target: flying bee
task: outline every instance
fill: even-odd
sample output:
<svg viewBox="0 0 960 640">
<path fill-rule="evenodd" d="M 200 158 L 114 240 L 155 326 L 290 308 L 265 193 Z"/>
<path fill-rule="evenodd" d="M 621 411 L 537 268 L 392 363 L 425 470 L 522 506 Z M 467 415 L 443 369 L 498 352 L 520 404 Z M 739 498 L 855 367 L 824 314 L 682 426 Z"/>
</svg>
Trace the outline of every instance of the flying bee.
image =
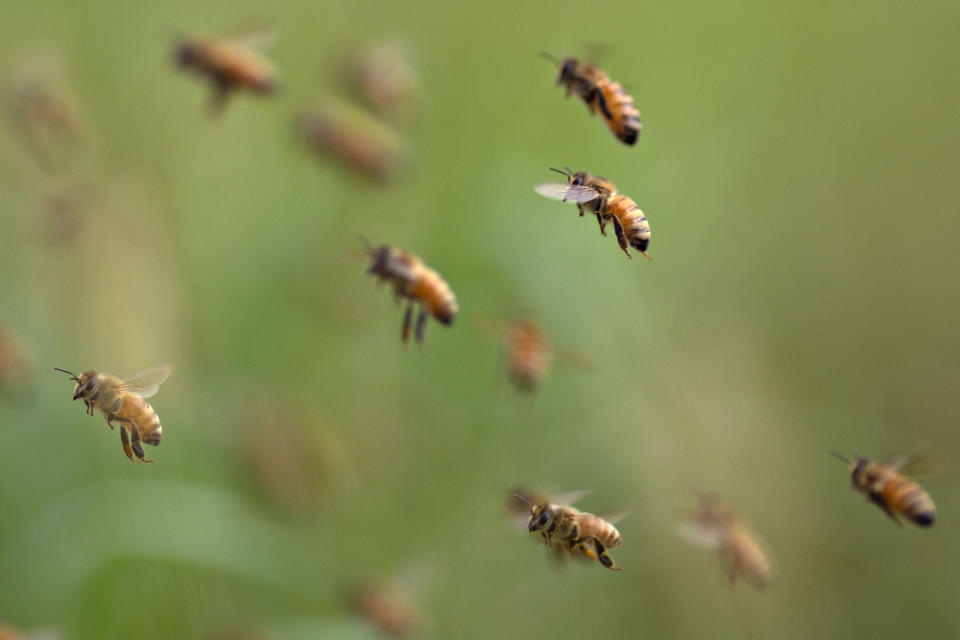
<svg viewBox="0 0 960 640">
<path fill-rule="evenodd" d="M 357 50 L 346 56 L 343 66 L 343 77 L 349 89 L 378 115 L 388 120 L 399 123 L 408 123 L 414 116 L 418 106 L 420 89 L 416 71 L 410 61 L 410 57 L 402 47 L 388 43 L 383 43 L 370 47 Z"/>
<path fill-rule="evenodd" d="M 632 257 L 628 249 L 628 244 L 651 260 L 645 249 L 649 247 L 651 236 L 650 226 L 643 213 L 632 199 L 619 193 L 614 185 L 606 179 L 583 172 L 574 172 L 567 168 L 563 170 L 553 168 L 549 169 L 565 176 L 568 180 L 567 184 L 555 183 L 541 183 L 535 186 L 534 190 L 541 195 L 564 202 L 571 201 L 577 204 L 580 216 L 587 212 L 593 213 L 597 219 L 602 235 L 606 235 L 605 226 L 612 221 L 619 246 L 628 257 Z"/>
<path fill-rule="evenodd" d="M 900 525 L 899 515 L 922 527 L 932 526 L 936 516 L 936 508 L 929 494 L 906 476 L 929 470 L 940 462 L 936 456 L 921 456 L 908 461 L 897 459 L 889 463 L 879 463 L 857 456 L 851 461 L 837 452 L 830 453 L 848 465 L 852 487 L 866 495 L 868 499 L 879 507 L 892 519 Z"/>
<path fill-rule="evenodd" d="M 594 514 L 582 512 L 571 506 L 561 505 L 546 501 L 531 503 L 527 529 L 532 533 L 539 532 L 543 538 L 546 546 L 551 547 L 554 542 L 564 545 L 571 555 L 581 553 L 592 560 L 596 560 L 609 569 L 619 571 L 623 569 L 614 566 L 613 559 L 608 556 L 606 550 L 618 546 L 622 543 L 622 536 L 612 523 Z M 527 500 L 519 494 L 515 497 L 523 502 Z"/>
<path fill-rule="evenodd" d="M 165 365 L 152 368 L 122 380 L 108 374 L 99 374 L 92 370 L 85 371 L 78 377 L 72 372 L 57 368 L 55 370 L 67 373 L 76 383 L 73 399 L 82 399 L 86 406 L 87 413 L 92 416 L 95 409 L 102 413 L 112 430 L 114 421 L 121 422 L 120 435 L 124 452 L 131 461 L 135 461 L 134 454 L 140 462 L 153 462 L 145 458 L 141 442 L 156 446 L 161 442 L 162 429 L 158 415 L 144 399 L 153 396 L 171 372 L 171 366 Z"/>
<path fill-rule="evenodd" d="M 414 304 L 419 304 L 421 308 L 416 323 L 415 336 L 418 343 L 423 343 L 426 322 L 429 313 L 442 324 L 448 326 L 452 324 L 458 310 L 458 305 L 453 292 L 448 283 L 433 269 L 428 267 L 414 254 L 386 245 L 375 248 L 368 245 L 367 250 L 373 262 L 367 272 L 375 275 L 381 283 L 385 281 L 390 283 L 398 300 L 403 297 L 409 300 L 404 316 L 402 328 L 402 341 L 405 345 L 409 339 Z"/>
<path fill-rule="evenodd" d="M 363 117 L 359 113 L 343 109 L 326 108 L 303 112 L 295 122 L 297 133 L 307 147 L 319 153 L 336 159 L 349 168 L 382 184 L 389 184 L 400 174 L 407 154 L 404 140 L 388 127 L 369 117 Z"/>
<path fill-rule="evenodd" d="M 594 64 L 569 57 L 559 62 L 548 54 L 541 52 L 541 55 L 557 65 L 559 69 L 556 83 L 566 87 L 568 97 L 573 93 L 582 99 L 591 113 L 599 113 L 615 137 L 625 144 L 631 146 L 635 144 L 641 132 L 640 115 L 633 100 L 619 83 L 612 82 L 606 74 Z"/>
<path fill-rule="evenodd" d="M 278 88 L 278 73 L 272 63 L 252 46 L 255 36 L 241 38 L 196 37 L 180 39 L 175 43 L 174 57 L 179 67 L 191 69 L 199 75 L 204 76 L 211 82 L 212 90 L 210 106 L 213 113 L 218 114 L 222 111 L 231 92 L 240 89 L 246 89 L 259 94 L 271 94 Z"/>
<path fill-rule="evenodd" d="M 770 582 L 772 573 L 768 555 L 760 538 L 745 525 L 715 494 L 698 494 L 699 505 L 678 527 L 681 535 L 696 545 L 718 551 L 720 555 L 731 584 L 735 584 L 737 578 L 742 577 L 758 589 L 762 589 Z"/>
<path fill-rule="evenodd" d="M 552 346 L 549 338 L 539 323 L 531 318 L 518 318 L 507 323 L 503 331 L 502 339 L 507 361 L 508 375 L 515 389 L 522 392 L 531 392 L 535 390 L 546 373 L 552 358 Z"/>
<path fill-rule="evenodd" d="M 427 617 L 399 585 L 367 583 L 356 586 L 350 590 L 349 597 L 351 607 L 357 615 L 369 621 L 388 636 L 395 638 L 404 638 L 418 635 L 429 626 Z"/>
</svg>

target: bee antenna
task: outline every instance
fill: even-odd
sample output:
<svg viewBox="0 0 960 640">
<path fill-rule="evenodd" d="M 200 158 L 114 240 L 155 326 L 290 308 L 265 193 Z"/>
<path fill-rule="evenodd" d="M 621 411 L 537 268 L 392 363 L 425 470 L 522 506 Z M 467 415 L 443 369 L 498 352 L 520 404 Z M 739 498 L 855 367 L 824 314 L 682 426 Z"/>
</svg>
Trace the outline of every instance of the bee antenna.
<svg viewBox="0 0 960 640">
<path fill-rule="evenodd" d="M 70 375 L 73 380 L 79 381 L 78 377 L 72 372 L 62 369 L 58 368 L 54 368 L 54 370 L 60 371 Z"/>
<path fill-rule="evenodd" d="M 830 451 L 829 454 L 830 455 L 842 461 L 847 464 L 850 464 L 850 460 L 846 457 L 839 453 L 835 451 Z"/>
<path fill-rule="evenodd" d="M 572 174 L 573 173 L 569 168 L 565 166 L 566 171 L 563 171 L 559 169 L 554 168 L 550 168 L 549 170 L 554 171 L 569 178 Z"/>
<path fill-rule="evenodd" d="M 545 51 L 540 50 L 540 56 L 546 59 L 558 67 L 559 65 L 558 59 L 553 56 Z"/>
<path fill-rule="evenodd" d="M 374 250 L 373 246 L 366 237 L 361 234 L 356 234 L 357 239 L 361 242 L 367 252 L 372 254 Z"/>
<path fill-rule="evenodd" d="M 515 497 L 521 501 L 529 506 L 531 505 L 531 503 L 520 495 L 521 494 L 515 494 Z"/>
</svg>

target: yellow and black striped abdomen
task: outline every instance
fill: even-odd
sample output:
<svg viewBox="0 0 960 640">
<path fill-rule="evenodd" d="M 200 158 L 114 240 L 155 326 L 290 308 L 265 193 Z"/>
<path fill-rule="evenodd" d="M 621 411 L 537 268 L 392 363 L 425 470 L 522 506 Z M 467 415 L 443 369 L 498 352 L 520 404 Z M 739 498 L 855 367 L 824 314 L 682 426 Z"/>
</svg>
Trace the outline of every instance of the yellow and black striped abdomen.
<svg viewBox="0 0 960 640">
<path fill-rule="evenodd" d="M 931 526 L 935 520 L 936 508 L 928 493 L 916 483 L 904 476 L 891 470 L 884 481 L 881 493 L 883 498 L 892 510 L 920 526 Z"/>
<path fill-rule="evenodd" d="M 408 295 L 417 300 L 440 322 L 445 325 L 451 325 L 458 310 L 458 305 L 451 287 L 435 270 L 424 267 L 419 270 L 418 277 L 408 291 Z"/>
<path fill-rule="evenodd" d="M 645 253 L 650 244 L 651 232 L 649 224 L 643 213 L 633 200 L 621 194 L 617 194 L 607 203 L 607 212 L 616 216 L 622 227 L 630 245 L 642 253 Z"/>
<path fill-rule="evenodd" d="M 622 142 L 631 146 L 635 144 L 640 134 L 642 127 L 639 113 L 632 98 L 626 92 L 620 83 L 607 81 L 600 83 L 599 87 L 603 94 L 606 107 L 606 114 L 597 104 L 596 109 L 604 118 L 613 134 Z"/>
<path fill-rule="evenodd" d="M 159 445 L 162 434 L 162 430 L 159 417 L 150 405 L 141 397 L 132 393 L 125 393 L 120 408 L 115 414 L 117 418 L 126 419 L 132 421 L 142 441 L 148 444 Z"/>
</svg>

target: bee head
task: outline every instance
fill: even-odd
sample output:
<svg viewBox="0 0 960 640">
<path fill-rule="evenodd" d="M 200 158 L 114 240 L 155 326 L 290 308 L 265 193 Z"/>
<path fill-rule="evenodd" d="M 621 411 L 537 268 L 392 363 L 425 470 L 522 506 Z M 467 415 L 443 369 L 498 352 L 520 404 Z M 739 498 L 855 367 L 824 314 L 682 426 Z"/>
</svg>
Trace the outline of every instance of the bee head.
<svg viewBox="0 0 960 640">
<path fill-rule="evenodd" d="M 64 369 L 55 368 L 55 370 L 67 373 L 71 378 L 77 382 L 74 393 L 73 400 L 87 396 L 97 387 L 97 379 L 96 372 L 92 370 L 85 371 L 78 377 L 73 373 Z"/>
<path fill-rule="evenodd" d="M 531 506 L 531 512 L 528 527 L 529 531 L 532 532 L 544 529 L 549 525 L 553 517 L 553 514 L 549 504 L 545 503 L 537 504 Z"/>
<path fill-rule="evenodd" d="M 565 58 L 559 66 L 559 71 L 557 79 L 557 84 L 571 84 L 575 78 L 575 69 L 578 61 L 574 58 Z"/>
<path fill-rule="evenodd" d="M 852 460 L 835 451 L 831 451 L 830 454 L 848 465 L 848 470 L 850 474 L 852 484 L 855 488 L 860 484 L 861 478 L 865 469 L 869 463 L 869 459 L 861 458 L 855 450 Z"/>
<path fill-rule="evenodd" d="M 178 35 L 174 45 L 173 55 L 175 63 L 181 68 L 196 64 L 200 58 L 200 49 L 197 43 L 187 40 Z"/>
</svg>

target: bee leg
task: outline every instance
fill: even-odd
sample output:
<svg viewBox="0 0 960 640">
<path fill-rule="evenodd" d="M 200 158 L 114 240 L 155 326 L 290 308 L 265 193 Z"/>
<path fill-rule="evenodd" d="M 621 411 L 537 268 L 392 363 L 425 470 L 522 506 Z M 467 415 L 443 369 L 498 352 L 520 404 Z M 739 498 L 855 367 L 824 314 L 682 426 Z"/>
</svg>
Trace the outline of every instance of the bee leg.
<svg viewBox="0 0 960 640">
<path fill-rule="evenodd" d="M 427 312 L 422 307 L 418 316 L 415 331 L 415 335 L 416 341 L 420 344 L 422 344 L 424 340 L 424 334 L 427 317 Z"/>
<path fill-rule="evenodd" d="M 120 427 L 120 433 L 123 450 L 126 456 L 132 461 L 136 461 L 133 454 L 130 443 L 126 428 L 123 426 Z"/>
<path fill-rule="evenodd" d="M 141 440 L 138 432 L 136 426 L 131 423 L 130 429 L 132 438 L 132 449 L 140 461 L 147 463 L 152 463 L 153 460 L 145 458 L 145 453 L 141 445 Z"/>
<path fill-rule="evenodd" d="M 869 500 L 878 506 L 895 522 L 902 527 L 902 524 L 888 504 L 881 493 L 873 491 L 868 492 Z"/>
<path fill-rule="evenodd" d="M 610 218 L 613 223 L 618 243 L 620 247 L 624 252 L 628 258 L 632 258 L 628 249 L 628 243 L 622 226 L 616 216 L 611 215 Z"/>
<path fill-rule="evenodd" d="M 613 571 L 620 571 L 622 568 L 615 567 L 612 559 L 608 556 L 602 543 L 596 537 L 593 540 L 598 559 L 604 566 Z"/>
<path fill-rule="evenodd" d="M 607 235 L 605 229 L 606 225 L 603 218 L 599 212 L 595 212 L 598 223 L 602 237 Z"/>
<path fill-rule="evenodd" d="M 213 87 L 208 107 L 210 112 L 213 117 L 219 117 L 223 112 L 227 102 L 231 87 L 230 82 L 219 78 L 214 80 Z"/>
<path fill-rule="evenodd" d="M 408 342 L 410 333 L 413 308 L 413 304 L 409 303 L 405 312 L 402 327 L 402 342 L 405 346 Z"/>
</svg>

